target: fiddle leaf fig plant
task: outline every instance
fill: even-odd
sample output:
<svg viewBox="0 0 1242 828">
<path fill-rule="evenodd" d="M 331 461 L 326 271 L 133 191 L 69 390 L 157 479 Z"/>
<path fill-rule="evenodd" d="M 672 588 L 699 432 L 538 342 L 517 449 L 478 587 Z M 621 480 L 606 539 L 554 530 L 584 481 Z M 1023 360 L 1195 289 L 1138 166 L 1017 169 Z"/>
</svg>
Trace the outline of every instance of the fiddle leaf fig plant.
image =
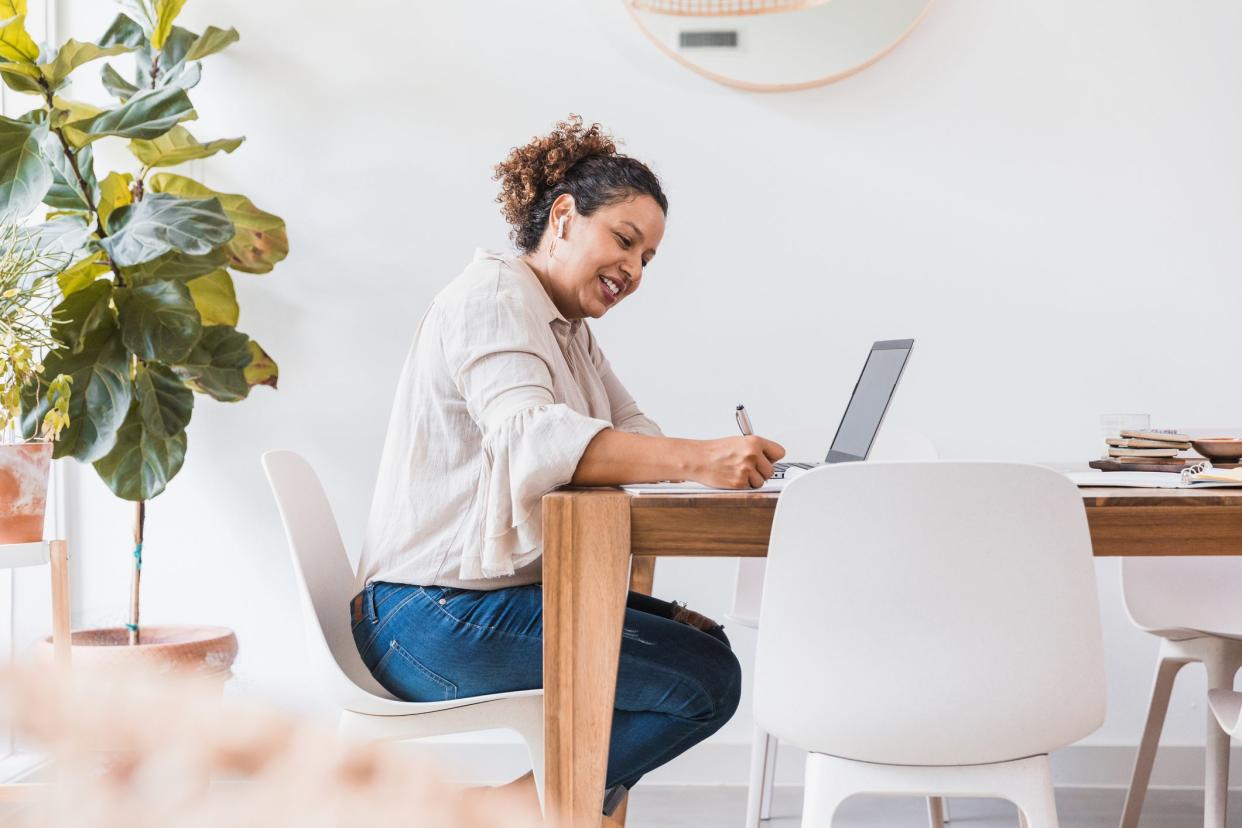
<svg viewBox="0 0 1242 828">
<path fill-rule="evenodd" d="M 188 93 L 201 78 L 201 61 L 238 41 L 237 30 L 208 27 L 200 35 L 174 24 L 186 0 L 119 0 L 122 11 L 96 42 L 66 41 L 57 48 L 39 47 L 25 30 L 26 0 L 0 0 L 0 79 L 13 91 L 34 96 L 37 105 L 19 118 L 0 117 L 0 218 L 22 219 L 46 207 L 45 221 L 34 228 L 44 254 L 64 257 L 66 264 L 55 276 L 59 300 L 51 312 L 53 347 L 43 359 L 46 375 L 66 378 L 57 388 L 73 393 L 49 393 L 48 383 L 26 382 L 20 389 L 21 427 L 26 436 L 34 435 L 59 404 L 64 424 L 53 455 L 88 462 L 117 496 L 136 503 L 134 583 L 130 624 L 131 642 L 138 639 L 138 594 L 145 502 L 161 494 L 183 465 L 196 393 L 229 403 L 245 399 L 255 385 L 277 386 L 278 366 L 258 343 L 237 329 L 239 314 L 232 273 L 267 274 L 289 251 L 284 221 L 239 194 L 218 192 L 172 168 L 239 148 L 242 136 L 200 140 L 184 124 L 198 117 Z M 110 57 L 133 63 L 128 74 L 110 62 L 102 64 L 101 81 L 114 101 L 103 107 L 68 97 L 73 74 Z M 135 160 L 131 169 L 101 173 L 95 165 L 95 142 L 121 139 Z"/>
</svg>

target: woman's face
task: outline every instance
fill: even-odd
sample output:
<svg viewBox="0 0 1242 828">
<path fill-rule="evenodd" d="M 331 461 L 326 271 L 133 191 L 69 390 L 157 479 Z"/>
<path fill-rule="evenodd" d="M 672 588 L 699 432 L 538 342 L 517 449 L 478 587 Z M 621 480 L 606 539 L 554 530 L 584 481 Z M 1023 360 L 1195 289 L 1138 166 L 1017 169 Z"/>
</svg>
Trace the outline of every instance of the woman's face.
<svg viewBox="0 0 1242 828">
<path fill-rule="evenodd" d="M 576 212 L 572 196 L 564 193 L 554 202 L 542 259 L 550 284 L 545 284 L 559 310 L 568 319 L 588 317 L 598 318 L 639 289 L 644 269 L 655 255 L 665 229 L 665 217 L 657 202 L 647 194 L 637 195 L 599 209 L 587 217 Z M 563 215 L 565 219 L 564 237 L 556 238 L 556 225 Z M 550 258 L 545 255 L 551 241 L 556 243 Z"/>
</svg>

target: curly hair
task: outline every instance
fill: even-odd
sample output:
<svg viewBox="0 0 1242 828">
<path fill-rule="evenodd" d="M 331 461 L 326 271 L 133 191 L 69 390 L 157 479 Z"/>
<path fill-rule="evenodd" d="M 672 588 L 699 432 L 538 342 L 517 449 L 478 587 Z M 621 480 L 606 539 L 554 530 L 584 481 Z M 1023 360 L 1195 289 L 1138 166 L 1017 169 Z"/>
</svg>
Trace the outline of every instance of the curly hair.
<svg viewBox="0 0 1242 828">
<path fill-rule="evenodd" d="M 496 201 L 502 205 L 502 213 L 511 227 L 510 237 L 523 254 L 536 250 L 548 223 L 552 204 L 561 194 L 573 195 L 576 212 L 587 217 L 600 208 L 643 194 L 651 196 L 667 216 L 668 204 L 657 176 L 642 162 L 617 152 L 616 142 L 602 131 L 598 122 L 584 128 L 580 115 L 571 114 L 567 120 L 559 122 L 550 134 L 535 137 L 526 145 L 513 148 L 506 159 L 495 166 L 493 179 L 503 182 Z"/>
</svg>

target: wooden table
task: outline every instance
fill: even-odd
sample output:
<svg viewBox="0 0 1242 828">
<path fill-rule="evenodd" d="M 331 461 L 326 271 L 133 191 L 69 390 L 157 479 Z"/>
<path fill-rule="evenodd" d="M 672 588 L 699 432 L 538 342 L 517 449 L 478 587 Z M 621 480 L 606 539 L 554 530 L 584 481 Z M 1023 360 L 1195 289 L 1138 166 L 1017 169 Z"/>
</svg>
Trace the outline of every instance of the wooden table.
<svg viewBox="0 0 1242 828">
<path fill-rule="evenodd" d="M 618 488 L 560 489 L 543 497 L 545 756 L 547 813 L 565 826 L 598 826 L 600 819 L 627 584 L 640 591 L 649 591 L 656 557 L 765 557 L 778 494 L 774 493 L 698 494 L 632 496 Z M 1095 556 L 1148 555 L 1242 555 L 1242 489 L 1168 490 L 1121 488 L 1082 489 Z"/>
</svg>

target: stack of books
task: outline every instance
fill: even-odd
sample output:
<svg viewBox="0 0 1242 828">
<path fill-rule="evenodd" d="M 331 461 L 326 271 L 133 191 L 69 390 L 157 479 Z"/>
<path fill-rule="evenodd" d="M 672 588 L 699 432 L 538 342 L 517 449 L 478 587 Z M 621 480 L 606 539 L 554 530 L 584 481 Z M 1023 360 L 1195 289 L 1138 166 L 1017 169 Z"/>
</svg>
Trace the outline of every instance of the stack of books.
<svg viewBox="0 0 1242 828">
<path fill-rule="evenodd" d="M 1190 436 L 1176 433 L 1156 430 L 1136 431 L 1121 430 L 1119 438 L 1106 438 L 1109 458 L 1129 459 L 1174 458 L 1182 451 L 1191 449 Z"/>
</svg>

